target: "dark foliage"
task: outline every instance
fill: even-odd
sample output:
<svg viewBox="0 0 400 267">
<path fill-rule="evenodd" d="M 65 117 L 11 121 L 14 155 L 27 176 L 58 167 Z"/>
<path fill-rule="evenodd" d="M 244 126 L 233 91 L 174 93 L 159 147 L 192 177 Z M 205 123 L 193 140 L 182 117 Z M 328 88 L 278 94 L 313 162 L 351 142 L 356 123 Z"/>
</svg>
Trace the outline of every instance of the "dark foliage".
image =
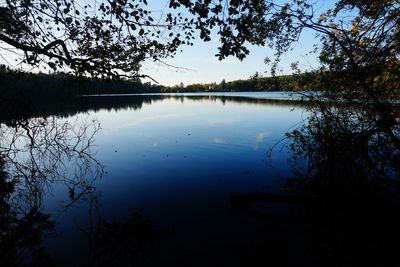
<svg viewBox="0 0 400 267">
<path fill-rule="evenodd" d="M 51 69 L 63 68 L 76 74 L 107 78 L 124 76 L 135 77 L 145 77 L 138 73 L 142 62 L 147 59 L 158 61 L 167 56 L 175 53 L 180 45 L 191 43 L 193 31 L 190 26 L 192 22 L 178 14 L 153 13 L 149 10 L 147 0 L 128 1 L 124 0 L 96 1 L 87 1 L 83 3 L 69 0 L 46 1 L 42 0 L 29 1 L 19 0 L 17 1 L 5 1 L 0 4 L 0 41 L 5 45 L 3 52 L 10 48 L 16 49 L 22 62 L 35 66 L 44 64 Z"/>
</svg>

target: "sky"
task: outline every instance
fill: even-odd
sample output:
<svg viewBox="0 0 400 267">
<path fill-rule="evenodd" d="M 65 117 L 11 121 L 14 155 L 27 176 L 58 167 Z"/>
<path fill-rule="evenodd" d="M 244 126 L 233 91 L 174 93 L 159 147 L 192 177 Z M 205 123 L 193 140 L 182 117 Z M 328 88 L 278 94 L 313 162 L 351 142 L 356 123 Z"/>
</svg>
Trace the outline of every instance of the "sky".
<svg viewBox="0 0 400 267">
<path fill-rule="evenodd" d="M 266 47 L 249 46 L 250 54 L 242 61 L 231 56 L 221 61 L 214 55 L 217 53 L 218 39 L 205 43 L 197 40 L 193 46 L 182 47 L 182 52 L 177 54 L 174 58 L 168 58 L 163 61 L 178 68 L 167 67 L 162 64 L 156 64 L 152 62 L 147 62 L 143 64 L 142 73 L 150 76 L 161 84 L 173 86 L 182 83 L 186 85 L 196 83 L 203 83 L 220 82 L 224 79 L 227 81 L 242 79 L 247 79 L 257 72 L 264 76 L 268 76 L 270 72 L 270 66 L 263 63 L 266 57 L 274 59 L 274 50 Z M 299 60 L 301 70 L 307 70 L 316 69 L 318 65 L 317 55 L 307 55 L 316 41 L 311 32 L 302 38 L 301 42 L 295 45 L 294 50 L 283 55 L 280 65 L 281 70 L 278 74 L 291 74 L 290 64 Z"/>
</svg>

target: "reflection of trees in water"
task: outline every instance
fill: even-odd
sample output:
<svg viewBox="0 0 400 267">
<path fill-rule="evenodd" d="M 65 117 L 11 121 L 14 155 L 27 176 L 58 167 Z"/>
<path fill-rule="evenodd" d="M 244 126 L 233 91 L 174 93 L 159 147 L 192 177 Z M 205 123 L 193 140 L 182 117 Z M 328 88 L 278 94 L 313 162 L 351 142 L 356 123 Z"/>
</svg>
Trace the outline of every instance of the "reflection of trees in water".
<svg viewBox="0 0 400 267">
<path fill-rule="evenodd" d="M 92 147 L 94 140 L 94 136 L 100 128 L 99 124 L 96 120 L 88 121 L 77 119 L 73 122 L 64 121 L 54 118 L 37 118 L 13 122 L 1 128 L 1 152 L 6 163 L 5 167 L 18 189 L 18 199 L 26 204 L 29 208 L 41 205 L 43 194 L 54 184 L 62 184 L 68 187 L 72 201 L 82 192 L 89 190 L 92 183 L 103 174 L 102 166 L 94 157 Z"/>
<path fill-rule="evenodd" d="M 24 207 L 24 212 L 20 211 L 20 206 L 14 204 L 11 199 L 15 193 L 15 183 L 7 180 L 8 176 L 3 170 L 5 162 L 1 157 L 0 162 L 1 171 L 0 178 L 0 260 L 3 266 L 24 266 L 30 264 L 34 266 L 51 266 L 52 262 L 50 258 L 42 247 L 41 242 L 44 237 L 51 233 L 54 227 L 54 223 L 50 218 L 50 216 L 39 211 L 39 207 L 35 207 L 28 210 Z"/>
<path fill-rule="evenodd" d="M 323 179 L 326 184 L 345 183 L 357 183 L 371 181 L 384 182 L 392 180 L 397 181 L 400 176 L 399 156 L 400 147 L 397 141 L 400 135 L 400 124 L 396 121 L 389 125 L 385 124 L 380 117 L 371 115 L 369 110 L 325 107 L 314 112 L 308 122 L 299 129 L 287 134 L 292 142 L 291 147 L 294 153 L 294 163 L 301 158 L 306 158 L 308 163 L 307 169 L 300 173 L 301 176 L 316 179 Z M 393 114 L 397 111 L 393 109 L 389 112 Z"/>
<path fill-rule="evenodd" d="M 314 199 L 311 203 L 310 207 L 319 221 L 316 225 L 320 231 L 324 231 L 325 235 L 318 236 L 314 233 L 315 242 L 324 242 L 331 251 L 333 262 L 340 263 L 347 261 L 354 264 L 373 264 L 381 266 L 394 266 L 399 264 L 400 260 L 397 249 L 400 243 L 400 232 L 397 227 L 400 220 L 399 194 L 400 188 L 400 148 L 397 143 L 400 133 L 400 128 L 397 122 L 387 125 L 387 120 L 378 116 L 367 109 L 349 109 L 330 107 L 326 107 L 315 112 L 308 123 L 299 130 L 288 134 L 292 141 L 292 148 L 294 152 L 294 163 L 301 158 L 306 158 L 308 165 L 303 171 L 298 173 L 300 179 L 292 180 L 292 187 L 303 192 Z M 393 109 L 387 109 L 392 114 L 397 112 Z M 326 249 L 319 248 L 320 252 L 327 252 Z"/>
<path fill-rule="evenodd" d="M 267 238 L 269 243 L 277 245 L 266 246 L 273 251 L 271 260 L 280 260 L 282 264 L 291 264 L 299 260 L 304 264 L 316 266 L 398 266 L 400 259 L 398 252 L 400 241 L 400 233 L 398 226 L 400 219 L 399 193 L 400 189 L 400 149 L 396 140 L 400 134 L 399 122 L 388 125 L 376 114 L 367 109 L 360 109 L 353 106 L 346 108 L 340 104 L 335 106 L 325 105 L 313 110 L 308 121 L 301 127 L 287 134 L 289 145 L 293 153 L 290 160 L 296 175 L 287 179 L 286 185 L 291 195 L 287 196 L 280 196 L 264 194 L 254 194 L 232 197 L 231 204 L 254 217 L 265 220 L 267 227 Z M 298 217 L 298 213 L 289 213 L 289 216 L 279 216 L 257 210 L 250 205 L 257 202 L 282 203 L 278 205 L 297 205 L 297 211 L 302 211 L 302 216 Z M 388 111 L 395 115 L 396 109 L 388 106 Z M 286 234 L 292 232 L 286 240 L 282 239 Z M 297 247 L 292 245 L 300 240 Z M 287 255 L 293 256 L 282 261 Z"/>
<path fill-rule="evenodd" d="M 150 105 L 163 100 L 172 99 L 183 102 L 188 100 L 193 101 L 210 101 L 215 102 L 219 101 L 224 104 L 227 103 L 241 103 L 257 105 L 273 105 L 293 107 L 293 106 L 304 107 L 308 104 L 303 101 L 296 100 L 260 99 L 247 97 L 227 96 L 203 95 L 191 95 L 187 96 L 179 95 L 160 95 L 121 95 L 76 97 L 63 102 L 50 99 L 42 99 L 34 101 L 25 100 L 23 104 L 21 99 L 14 99 L 0 105 L 0 122 L 7 122 L 12 121 L 16 118 L 26 118 L 55 116 L 72 116 L 84 112 L 88 112 L 104 110 L 140 110 L 145 104 Z"/>
<path fill-rule="evenodd" d="M 52 214 L 46 214 L 43 210 L 43 200 L 46 194 L 51 194 L 55 186 L 62 186 L 69 200 L 61 202 L 61 208 L 66 209 L 84 201 L 89 207 L 89 225 L 79 226 L 88 239 L 88 251 L 87 266 L 101 266 L 130 265 L 147 255 L 151 250 L 152 241 L 165 237 L 168 233 L 154 229 L 151 222 L 142 218 L 139 213 L 135 213 L 126 221 L 109 222 L 102 218 L 100 200 L 94 182 L 103 176 L 103 167 L 96 159 L 93 149 L 94 137 L 100 129 L 99 123 L 95 120 L 88 121 L 79 118 L 72 122 L 51 117 L 14 121 L 6 125 L 0 124 L 0 256 L 1 266 L 54 266 L 55 264 L 43 245 L 46 239 L 56 236 L 55 223 Z M 84 259 L 76 259 L 76 263 L 80 262 Z M 63 252 L 64 256 L 68 254 L 67 250 Z"/>
<path fill-rule="evenodd" d="M 70 202 L 65 205 L 69 205 L 88 196 L 94 191 L 93 182 L 102 176 L 103 170 L 101 164 L 94 158 L 94 154 L 91 148 L 94 136 L 100 128 L 97 120 L 89 121 L 62 122 L 55 118 L 35 119 L 15 121 L 7 125 L 1 124 L 0 131 L 1 174 L 0 189 L 1 212 L 0 223 L 0 243 L 2 266 L 9 266 L 31 264 L 41 266 L 49 265 L 51 261 L 42 246 L 42 242 L 54 229 L 54 222 L 49 214 L 43 213 L 43 198 L 45 194 L 51 192 L 53 185 L 62 185 L 68 188 Z"/>
<path fill-rule="evenodd" d="M 15 120 L 16 118 L 21 119 L 52 116 L 65 117 L 72 116 L 84 112 L 104 110 L 112 110 L 139 109 L 146 103 L 150 104 L 154 101 L 161 99 L 163 97 L 157 96 L 111 96 L 103 97 L 99 96 L 85 97 L 81 97 L 77 96 L 71 99 L 65 99 L 62 101 L 57 101 L 53 99 L 42 98 L 34 100 L 21 98 L 11 99 L 0 104 L 0 122 L 7 122 Z"/>
<path fill-rule="evenodd" d="M 228 103 L 232 103 L 252 105 L 259 105 L 278 106 L 295 107 L 293 106 L 304 108 L 313 104 L 306 101 L 306 100 L 294 92 L 293 93 L 293 99 L 278 99 L 280 98 L 274 99 L 262 98 L 243 96 L 235 96 L 213 95 L 212 94 L 208 95 L 164 95 L 163 98 L 168 99 L 173 99 L 181 102 L 188 101 L 194 101 L 203 102 L 207 101 L 212 102 L 220 102 L 223 104 Z M 298 97 L 298 99 L 295 98 Z"/>
</svg>

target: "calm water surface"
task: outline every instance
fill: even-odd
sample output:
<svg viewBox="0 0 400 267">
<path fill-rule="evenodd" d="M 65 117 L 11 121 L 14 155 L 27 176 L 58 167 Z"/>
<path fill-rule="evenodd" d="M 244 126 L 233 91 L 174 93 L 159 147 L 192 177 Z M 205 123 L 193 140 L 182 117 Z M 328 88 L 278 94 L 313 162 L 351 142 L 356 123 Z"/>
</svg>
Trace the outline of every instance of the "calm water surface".
<svg viewBox="0 0 400 267">
<path fill-rule="evenodd" d="M 122 225 L 134 214 L 140 214 L 145 222 L 151 221 L 151 227 L 164 233 L 145 245 L 147 251 L 142 253 L 142 245 L 138 245 L 133 258 L 128 260 L 122 256 L 113 255 L 117 258 L 121 257 L 121 266 L 133 261 L 140 266 L 173 266 L 177 264 L 189 266 L 207 264 L 212 256 L 218 255 L 216 262 L 235 263 L 269 257 L 265 250 L 265 222 L 232 209 L 230 205 L 230 195 L 260 192 L 282 193 L 284 181 L 281 176 L 291 176 L 287 161 L 290 154 L 280 143 L 286 132 L 299 125 L 308 115 L 302 106 L 289 103 L 246 99 L 246 95 L 207 96 L 198 94 L 186 96 L 149 96 L 139 105 L 129 105 L 130 101 L 135 102 L 144 96 L 120 97 L 128 104 L 116 107 L 111 105 L 56 119 L 60 121 L 77 122 L 97 120 L 102 128 L 95 134 L 91 149 L 94 159 L 100 163 L 104 173 L 95 177 L 90 186 L 90 193 L 79 199 L 78 192 L 72 191 L 70 186 L 56 182 L 50 186 L 43 198 L 43 212 L 50 213 L 56 224 L 56 233 L 43 241 L 46 249 L 58 266 L 69 266 L 90 265 L 90 256 L 97 240 L 93 240 L 97 221 L 103 220 L 113 224 L 120 234 Z M 270 213 L 286 211 L 271 205 L 266 207 Z M 69 163 L 68 176 L 76 172 L 73 163 Z M 101 102 L 111 101 L 111 97 L 102 96 Z M 105 240 L 110 240 L 118 234 L 113 233 Z M 67 205 L 73 198 L 80 200 Z M 256 99 L 266 95 L 255 94 Z M 121 247 L 128 247 L 121 240 Z M 274 93 L 271 98 L 278 99 Z"/>
<path fill-rule="evenodd" d="M 315 94 L 315 92 L 297 92 L 291 91 L 285 92 L 281 92 L 275 91 L 277 92 L 207 92 L 185 93 L 163 93 L 141 94 L 138 95 L 147 96 L 151 95 L 154 96 L 179 96 L 196 97 L 200 96 L 215 97 L 227 97 L 246 98 L 276 100 L 299 100 L 310 94 Z M 108 94 L 99 96 L 135 96 L 132 94 L 122 94 L 116 95 Z"/>
</svg>

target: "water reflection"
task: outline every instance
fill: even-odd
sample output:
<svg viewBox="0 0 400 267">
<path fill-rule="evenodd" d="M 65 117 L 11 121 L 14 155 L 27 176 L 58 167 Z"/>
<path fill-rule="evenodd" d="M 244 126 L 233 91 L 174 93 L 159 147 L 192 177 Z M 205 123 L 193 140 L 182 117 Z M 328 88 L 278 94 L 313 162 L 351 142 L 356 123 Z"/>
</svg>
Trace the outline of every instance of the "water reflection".
<svg viewBox="0 0 400 267">
<path fill-rule="evenodd" d="M 209 150 L 211 141 L 230 148 L 235 139 L 230 135 L 225 141 L 225 132 L 212 138 L 205 138 L 206 146 L 199 142 L 203 131 L 210 128 L 217 129 L 221 126 L 233 128 L 244 120 L 219 119 L 209 122 L 209 114 L 202 120 L 192 120 L 193 113 L 183 112 L 185 116 L 172 116 L 163 113 L 153 116 L 138 116 L 137 121 L 132 118 L 133 112 L 146 111 L 143 107 L 148 104 L 169 103 L 181 103 L 188 107 L 194 103 L 224 105 L 228 103 L 260 107 L 276 104 L 267 100 L 201 96 L 188 99 L 181 96 L 134 96 L 130 97 L 95 97 L 78 100 L 84 102 L 35 107 L 34 103 L 24 105 L 24 109 L 3 113 L 1 121 L 1 149 L 4 181 L 3 202 L 12 215 L 7 215 L 9 219 L 2 224 L 2 247 L 9 248 L 4 256 L 5 265 L 59 265 L 110 266 L 169 262 L 170 266 L 176 257 L 184 261 L 193 254 L 202 253 L 207 247 L 207 241 L 188 241 L 216 234 L 220 227 L 206 229 L 200 226 L 197 218 L 206 218 L 213 214 L 218 218 L 209 220 L 208 224 L 222 225 L 229 222 L 228 198 L 225 191 L 230 190 L 229 176 L 236 173 L 240 179 L 258 175 L 265 166 L 261 161 L 252 173 L 237 163 L 235 168 L 226 169 L 226 157 L 233 156 L 229 150 L 217 148 Z M 180 121 L 196 123 L 189 132 L 184 130 L 184 140 L 176 139 L 176 128 L 171 142 L 179 148 L 161 155 L 156 151 L 145 160 L 137 159 L 143 147 L 137 133 L 156 122 L 159 126 L 160 119 L 170 124 L 182 125 Z M 99 122 L 81 111 L 120 112 L 111 118 L 111 127 L 105 127 L 118 133 L 128 131 L 130 139 L 104 135 L 100 130 Z M 243 145 L 236 146 L 236 162 L 247 162 L 238 155 L 243 152 L 250 154 L 254 144 L 261 147 L 265 138 L 264 131 L 259 131 L 250 137 L 249 150 Z M 165 149 L 165 138 L 172 131 L 154 130 L 154 125 L 145 133 L 162 134 L 154 149 Z M 111 173 L 100 187 L 98 181 L 104 176 L 103 165 L 98 161 L 99 157 L 108 163 L 107 170 Z M 162 215 L 150 214 L 156 225 L 134 210 L 142 205 L 145 214 L 153 211 Z M 148 192 L 142 188 L 149 183 L 156 184 L 149 187 L 151 200 L 138 197 Z M 123 146 L 108 150 L 106 140 L 116 141 Z M 128 124 L 120 124 L 121 111 L 126 111 Z M 100 140 L 99 155 L 93 150 L 95 137 Z M 133 173 L 125 170 L 137 163 L 144 164 Z M 138 145 L 128 150 L 130 142 L 135 139 L 139 140 Z M 240 224 L 226 227 L 232 233 Z M 22 220 L 33 227 L 18 226 Z M 32 242 L 17 240 L 19 236 L 24 236 Z M 177 222 L 177 227 L 171 227 L 166 221 Z M 216 191 L 211 194 L 203 194 L 209 188 Z M 222 239 L 217 248 L 229 241 Z M 229 234 L 228 240 L 235 240 L 234 235 Z M 168 239 L 163 245 L 156 241 Z M 200 189 L 195 195 L 192 188 Z M 220 166 L 217 171 L 210 166 Z M 192 209 L 191 204 L 201 209 Z M 176 156 L 182 152 L 181 160 Z M 246 164 L 252 164 L 250 157 Z M 209 209 L 210 205 L 219 208 Z M 143 207 L 143 199 L 147 204 Z M 155 205 L 155 210 L 149 207 Z"/>
<path fill-rule="evenodd" d="M 394 266 L 399 264 L 400 260 L 397 250 L 400 240 L 400 232 L 397 226 L 400 218 L 399 194 L 400 164 L 399 157 L 400 147 L 397 141 L 400 135 L 399 123 L 395 121 L 390 125 L 386 125 L 387 118 L 379 117 L 369 109 L 353 108 L 338 108 L 334 106 L 316 110 L 308 123 L 298 130 L 288 135 L 293 141 L 292 146 L 295 160 L 306 157 L 309 163 L 292 185 L 298 190 L 302 191 L 313 199 L 311 208 L 319 222 L 317 225 L 320 231 L 325 231 L 326 235 L 314 235 L 317 241 L 326 244 L 326 248 L 318 250 L 326 255 L 332 253 L 331 259 L 335 263 L 341 263 L 346 261 L 351 264 L 366 265 Z M 396 113 L 397 108 L 388 106 L 388 111 L 392 114 Z"/>
<path fill-rule="evenodd" d="M 49 214 L 45 214 L 39 210 L 39 207 L 24 207 L 14 203 L 12 195 L 16 194 L 15 183 L 7 179 L 7 175 L 4 170 L 5 166 L 4 157 L 0 157 L 0 222 L 0 259 L 3 266 L 22 266 L 30 264 L 34 266 L 48 266 L 53 263 L 51 258 L 42 246 L 42 240 L 54 232 L 54 222 Z"/>
<path fill-rule="evenodd" d="M 38 102 L 21 99 L 16 99 L 1 103 L 0 108 L 0 121 L 7 122 L 17 119 L 37 117 L 59 116 L 64 117 L 69 117 L 84 112 L 96 112 L 100 110 L 116 111 L 123 110 L 136 110 L 141 109 L 143 105 L 155 103 L 164 100 L 172 99 L 182 103 L 186 100 L 190 99 L 192 101 L 205 102 L 238 103 L 260 105 L 275 105 L 293 107 L 293 106 L 306 107 L 306 102 L 299 100 L 268 99 L 230 96 L 204 95 L 194 95 L 190 96 L 178 95 L 128 95 L 114 96 L 86 96 L 82 97 L 78 96 L 73 99 L 69 99 L 65 102 L 50 101 L 46 102 L 45 99 L 41 99 L 41 102 Z"/>
<path fill-rule="evenodd" d="M 43 208 L 43 202 L 46 195 L 53 193 L 55 187 L 63 187 L 68 196 L 62 205 L 64 209 L 80 201 L 84 201 L 94 194 L 95 188 L 93 183 L 103 175 L 103 167 L 95 158 L 92 149 L 94 137 L 100 128 L 96 120 L 89 121 L 79 120 L 73 122 L 63 121 L 54 117 L 46 118 L 22 119 L 0 125 L 0 194 L 1 200 L 0 211 L 0 239 L 1 261 L 3 266 L 46 266 L 54 264 L 44 248 L 43 242 L 50 234 L 55 235 L 54 227 L 55 222 L 51 214 L 47 214 Z"/>
<path fill-rule="evenodd" d="M 79 264 L 86 266 L 129 266 L 146 260 L 152 252 L 152 241 L 169 237 L 173 233 L 154 228 L 151 221 L 144 219 L 139 212 L 133 212 L 130 217 L 126 214 L 127 219 L 119 221 L 109 221 L 102 215 L 101 197 L 96 188 L 96 182 L 104 176 L 104 167 L 97 159 L 93 149 L 95 137 L 100 130 L 100 123 L 94 119 L 90 120 L 85 116 L 70 120 L 65 120 L 55 117 L 13 120 L 9 123 L 0 125 L 0 260 L 2 266 L 57 266 L 64 263 Z M 66 248 L 75 244 L 61 244 L 61 250 L 56 253 L 48 246 L 54 240 L 60 237 L 56 225 L 61 223 L 58 219 L 62 218 L 61 214 L 67 214 L 75 208 L 87 210 L 88 223 L 73 225 L 68 227 L 78 227 L 84 236 L 74 240 L 76 246 L 84 246 L 84 258 L 65 259 L 69 254 Z M 53 258 L 54 254 L 62 254 L 61 258 Z M 49 253 L 49 248 L 54 253 Z"/>
<path fill-rule="evenodd" d="M 1 125 L 0 198 L 0 259 L 5 266 L 29 265 L 136 266 L 257 266 L 263 265 L 296 266 L 365 266 L 396 266 L 400 261 L 396 251 L 400 243 L 399 220 L 399 149 L 391 137 L 380 129 L 378 121 L 369 112 L 325 105 L 319 110 L 314 106 L 305 123 L 288 132 L 287 142 L 271 155 L 273 167 L 279 168 L 284 179 L 275 184 L 271 181 L 276 178 L 265 162 L 267 149 L 276 143 L 301 116 L 290 109 L 298 106 L 301 113 L 305 103 L 259 99 L 207 96 L 184 97 L 180 96 L 142 96 L 120 97 L 89 97 L 79 108 L 50 107 L 47 111 L 31 111 L 22 116 L 3 116 Z M 99 121 L 90 119 L 86 111 L 102 111 L 97 113 L 104 128 L 100 131 Z M 77 114 L 73 117 L 39 117 L 45 114 Z M 395 135 L 399 136 L 399 124 L 390 126 Z M 289 155 L 290 171 L 285 156 Z"/>
<path fill-rule="evenodd" d="M 266 238 L 271 245 L 265 247 L 272 252 L 270 262 L 276 261 L 285 266 L 398 266 L 400 259 L 398 252 L 400 241 L 400 231 L 398 227 L 400 220 L 399 194 L 400 190 L 400 148 L 396 141 L 400 133 L 400 127 L 397 121 L 386 127 L 382 127 L 383 118 L 371 117 L 370 109 L 356 109 L 327 105 L 314 110 L 305 124 L 288 133 L 288 145 L 292 151 L 291 164 L 295 174 L 286 178 L 287 195 L 260 193 L 230 196 L 232 209 L 238 210 L 266 223 Z M 275 208 L 260 209 L 260 205 L 278 205 L 280 210 L 290 207 L 288 212 L 275 214 Z M 396 112 L 396 108 L 391 107 L 391 112 Z"/>
</svg>

